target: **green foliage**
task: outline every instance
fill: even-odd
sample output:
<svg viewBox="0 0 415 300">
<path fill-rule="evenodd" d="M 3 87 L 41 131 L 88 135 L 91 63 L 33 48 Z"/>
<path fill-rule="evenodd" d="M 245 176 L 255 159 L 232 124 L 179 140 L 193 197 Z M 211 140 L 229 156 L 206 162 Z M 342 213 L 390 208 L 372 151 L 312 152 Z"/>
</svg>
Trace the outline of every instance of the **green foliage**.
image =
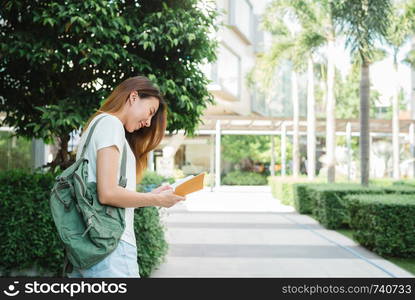
<svg viewBox="0 0 415 300">
<path fill-rule="evenodd" d="M 413 195 L 351 195 L 346 197 L 351 218 L 350 223 L 351 228 L 355 230 L 353 236 L 359 243 L 380 255 L 385 255 L 399 257 L 415 257 L 415 237 L 414 233 L 415 223 L 415 203 Z"/>
<path fill-rule="evenodd" d="M 135 216 L 134 223 L 137 240 L 138 262 L 139 260 L 140 274 L 141 277 L 149 277 L 156 267 L 163 262 L 168 249 L 168 245 L 164 237 L 165 226 L 160 221 L 160 208 L 156 207 L 143 207 L 135 209 Z M 173 183 L 175 178 L 166 178 L 152 171 L 145 170 L 145 171 L 142 181 L 137 186 L 137 192 L 149 192 L 158 187 L 164 182 Z"/>
<path fill-rule="evenodd" d="M 0 171 L 14 168 L 25 169 L 29 169 L 31 164 L 32 142 L 24 138 L 20 137 L 12 137 L 12 134 L 6 131 L 0 131 Z"/>
<path fill-rule="evenodd" d="M 392 5 L 390 0 L 373 0 L 369 1 L 355 0 L 339 0 L 330 2 L 332 14 L 334 19 L 339 26 L 346 37 L 346 45 L 353 54 L 358 53 L 361 62 L 371 62 L 374 54 L 375 46 L 376 41 L 383 40 L 387 33 L 390 23 L 390 17 L 392 13 Z"/>
<path fill-rule="evenodd" d="M 252 172 L 234 171 L 230 172 L 223 177 L 222 182 L 223 185 L 266 185 L 267 181 L 266 177 L 257 173 Z"/>
<path fill-rule="evenodd" d="M 289 205 L 294 205 L 294 191 L 293 187 L 296 183 L 305 182 L 310 182 L 306 176 L 297 177 L 289 176 L 269 176 L 268 182 L 271 187 L 271 192 L 274 198 L 280 200 L 282 204 Z"/>
<path fill-rule="evenodd" d="M 264 163 L 269 163 L 271 156 L 271 142 L 269 136 L 251 135 L 253 136 L 245 135 L 223 135 L 221 142 L 223 147 L 222 150 L 222 157 L 227 161 L 234 163 L 239 163 L 245 159 L 249 159 L 255 162 Z M 281 162 L 281 136 L 274 136 L 275 163 L 280 164 Z M 287 139 L 286 147 L 287 151 L 286 156 L 287 161 L 292 160 L 292 143 Z"/>
<path fill-rule="evenodd" d="M 309 186 L 315 186 L 319 184 L 317 180 L 316 182 L 306 183 L 296 183 L 292 185 L 293 197 L 293 204 L 292 204 L 296 210 L 298 212 L 302 214 L 311 214 L 312 210 L 315 205 L 313 201 L 314 197 L 311 197 L 311 194 L 308 189 Z M 324 183 L 319 183 L 322 184 L 326 184 Z"/>
<path fill-rule="evenodd" d="M 3 242 L 0 244 L 1 268 L 4 273 L 10 272 L 12 270 L 22 270 L 35 267 L 40 274 L 51 272 L 56 276 L 61 276 L 64 254 L 64 249 L 62 244 L 56 231 L 55 226 L 50 210 L 49 203 L 50 189 L 52 188 L 54 177 L 50 174 L 42 174 L 38 173 L 28 174 L 25 170 L 16 169 L 0 172 L 0 229 L 0 240 Z"/>
<path fill-rule="evenodd" d="M 0 7 L 1 22 L 0 27 L 0 93 L 3 99 L 0 103 L 0 110 L 6 113 L 3 125 L 14 127 L 19 136 L 42 138 L 48 143 L 55 137 L 68 139 L 70 132 L 81 127 L 87 118 L 91 116 L 116 85 L 127 78 L 142 74 L 154 82 L 160 89 L 168 104 L 168 129 L 171 134 L 175 130 L 183 129 L 192 136 L 208 103 L 214 104 L 214 98 L 206 89 L 209 81 L 200 69 L 201 64 L 215 61 L 218 43 L 209 33 L 218 30 L 216 19 L 219 13 L 212 1 L 187 0 L 183 1 L 141 1 L 139 5 L 133 1 L 113 1 L 99 0 L 77 1 L 35 1 L 19 0 L 5 2 Z"/>
<path fill-rule="evenodd" d="M 0 172 L 0 229 L 0 241 L 0 254 L 1 258 L 0 269 L 3 274 L 34 268 L 38 274 L 43 275 L 51 274 L 56 277 L 61 275 L 64 256 L 63 244 L 58 236 L 50 210 L 49 203 L 50 191 L 53 185 L 55 177 L 59 172 L 53 173 L 43 173 L 33 172 L 29 173 L 25 170 L 16 169 Z M 135 210 L 135 219 L 134 228 L 137 239 L 137 250 L 140 273 L 141 277 L 148 277 L 155 268 L 162 262 L 167 250 L 168 246 L 164 236 L 164 227 L 160 221 L 159 210 L 155 207 L 143 207 Z M 145 185 L 143 189 L 149 189 Z"/>
<path fill-rule="evenodd" d="M 393 185 L 400 186 L 398 185 L 403 185 L 408 186 L 415 187 L 415 179 L 401 179 L 403 180 L 398 180 L 394 182 L 393 181 Z"/>
<path fill-rule="evenodd" d="M 371 184 L 379 186 L 391 186 L 395 183 L 394 182 L 391 178 L 372 178 L 370 179 L 369 180 L 369 184 Z"/>
<path fill-rule="evenodd" d="M 146 170 L 145 169 L 144 174 L 142 181 L 137 185 L 137 191 L 140 192 L 149 192 L 158 187 L 164 182 L 168 182 L 170 184 L 174 183 L 175 179 L 172 177 L 166 178 L 153 171 Z"/>
<path fill-rule="evenodd" d="M 349 73 L 344 80 L 340 75 L 336 77 L 336 87 L 335 91 L 336 103 L 336 117 L 344 119 L 358 119 L 360 112 L 360 71 L 357 64 L 352 66 L 352 67 Z M 377 117 L 377 111 L 376 105 L 380 98 L 380 93 L 372 88 L 371 87 L 370 94 L 370 117 L 374 118 Z"/>
<path fill-rule="evenodd" d="M 337 183 L 339 184 L 309 185 L 306 188 L 310 194 L 313 217 L 317 220 L 324 226 L 329 229 L 335 229 L 344 227 L 347 228 L 350 223 L 350 216 L 347 207 L 348 203 L 344 196 L 355 194 L 415 194 L 415 188 L 408 187 L 388 186 L 383 187 L 374 185 L 366 187 L 359 184 L 355 184 Z"/>
<path fill-rule="evenodd" d="M 163 262 L 168 249 L 168 244 L 164 237 L 165 227 L 160 221 L 160 217 L 159 208 L 155 207 L 141 207 L 135 209 L 134 228 L 137 240 L 137 251 L 140 275 L 140 277 L 149 277 L 154 270 Z"/>
</svg>

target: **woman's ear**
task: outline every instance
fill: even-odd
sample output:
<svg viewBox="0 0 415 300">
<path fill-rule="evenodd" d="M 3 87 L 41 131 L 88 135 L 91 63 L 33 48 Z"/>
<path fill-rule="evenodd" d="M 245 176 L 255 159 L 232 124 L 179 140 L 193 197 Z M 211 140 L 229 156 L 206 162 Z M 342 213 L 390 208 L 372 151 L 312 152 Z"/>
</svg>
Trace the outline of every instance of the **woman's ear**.
<svg viewBox="0 0 415 300">
<path fill-rule="evenodd" d="M 134 101 L 137 101 L 138 99 L 138 95 L 137 91 L 131 91 L 129 97 L 130 106 L 131 105 L 133 105 Z"/>
</svg>

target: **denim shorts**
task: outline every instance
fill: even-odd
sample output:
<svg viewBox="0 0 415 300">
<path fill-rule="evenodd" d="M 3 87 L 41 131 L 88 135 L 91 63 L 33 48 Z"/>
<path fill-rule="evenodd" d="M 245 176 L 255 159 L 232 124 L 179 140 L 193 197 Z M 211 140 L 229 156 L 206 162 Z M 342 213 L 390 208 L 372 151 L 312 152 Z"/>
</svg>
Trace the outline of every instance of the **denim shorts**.
<svg viewBox="0 0 415 300">
<path fill-rule="evenodd" d="M 122 240 L 121 239 L 116 249 L 101 261 L 87 269 L 78 269 L 74 267 L 71 273 L 67 274 L 69 278 L 93 278 L 97 277 L 104 278 L 106 277 L 111 278 L 131 277 L 140 278 L 139 269 L 137 259 L 137 248 L 129 243 Z"/>
</svg>

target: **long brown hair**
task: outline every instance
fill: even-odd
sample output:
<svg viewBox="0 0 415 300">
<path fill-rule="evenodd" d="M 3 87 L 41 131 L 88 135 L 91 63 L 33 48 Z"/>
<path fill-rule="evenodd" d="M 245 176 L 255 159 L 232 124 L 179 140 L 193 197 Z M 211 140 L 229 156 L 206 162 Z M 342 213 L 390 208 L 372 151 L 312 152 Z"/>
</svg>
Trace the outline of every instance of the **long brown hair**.
<svg viewBox="0 0 415 300">
<path fill-rule="evenodd" d="M 152 119 L 150 127 L 143 127 L 131 133 L 125 130 L 125 136 L 136 158 L 136 184 L 141 182 L 144 171 L 147 167 L 148 161 L 148 153 L 156 148 L 160 143 L 164 136 L 167 124 L 167 105 L 158 88 L 145 76 L 136 76 L 127 79 L 120 83 L 112 92 L 97 111 L 89 118 L 81 134 L 82 135 L 87 129 L 91 121 L 98 115 L 104 112 L 109 113 L 115 113 L 120 112 L 127 101 L 129 96 L 132 91 L 137 91 L 141 99 L 152 97 L 158 98 L 159 102 L 159 107 Z"/>
</svg>

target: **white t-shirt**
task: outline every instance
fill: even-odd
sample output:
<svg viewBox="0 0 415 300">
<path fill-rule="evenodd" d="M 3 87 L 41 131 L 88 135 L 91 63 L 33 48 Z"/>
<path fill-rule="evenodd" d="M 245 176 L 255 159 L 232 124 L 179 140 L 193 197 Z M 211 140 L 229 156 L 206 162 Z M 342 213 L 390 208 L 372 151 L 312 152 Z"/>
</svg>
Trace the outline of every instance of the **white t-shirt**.
<svg viewBox="0 0 415 300">
<path fill-rule="evenodd" d="M 117 177 L 117 184 L 119 182 L 123 149 L 125 142 L 127 149 L 126 174 L 127 182 L 126 189 L 136 191 L 136 159 L 125 137 L 125 130 L 123 124 L 119 118 L 107 113 L 101 113 L 95 117 L 90 123 L 87 129 L 82 136 L 77 149 L 76 160 L 79 159 L 88 135 L 91 128 L 97 119 L 101 119 L 95 128 L 88 146 L 85 153 L 85 157 L 89 160 L 88 169 L 88 182 L 96 182 L 96 168 L 97 152 L 99 149 L 113 145 L 116 145 L 120 153 L 119 159 Z M 134 208 L 125 208 L 125 230 L 121 237 L 122 240 L 136 246 L 136 240 L 134 232 Z M 104 114 L 107 116 L 102 116 Z"/>
</svg>

